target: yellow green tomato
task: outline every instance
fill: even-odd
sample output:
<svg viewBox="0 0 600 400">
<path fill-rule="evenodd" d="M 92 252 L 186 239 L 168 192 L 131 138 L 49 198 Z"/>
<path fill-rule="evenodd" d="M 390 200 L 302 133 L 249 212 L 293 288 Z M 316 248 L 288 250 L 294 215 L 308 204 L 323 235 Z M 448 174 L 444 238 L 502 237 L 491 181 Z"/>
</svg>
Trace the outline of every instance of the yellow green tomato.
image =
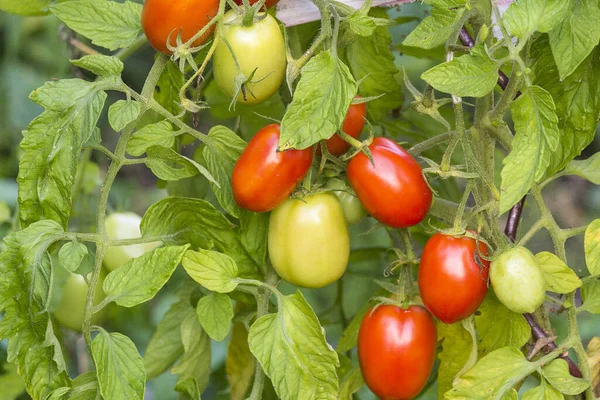
<svg viewBox="0 0 600 400">
<path fill-rule="evenodd" d="M 108 238 L 119 240 L 140 238 L 141 234 L 140 227 L 141 217 L 134 213 L 114 213 L 106 217 L 105 221 Z M 154 249 L 160 244 L 156 243 L 145 243 L 126 246 L 112 246 L 107 249 L 104 259 L 104 264 L 110 272 L 132 259 L 139 257 L 145 253 Z"/>
<path fill-rule="evenodd" d="M 319 288 L 333 283 L 343 275 L 348 263 L 350 246 L 349 234 L 341 205 L 334 195 L 327 193 L 321 193 L 308 196 L 301 199 L 288 199 L 271 212 L 268 236 L 268 247 L 270 259 L 277 273 L 285 280 L 295 285 L 310 288 Z"/>
<path fill-rule="evenodd" d="M 88 285 L 82 275 L 70 273 L 62 287 L 61 298 L 54 314 L 57 321 L 64 327 L 77 331 L 81 331 L 83 322 L 86 299 L 88 292 Z M 96 286 L 94 297 L 94 305 L 99 304 L 105 297 L 102 287 L 104 280 L 106 274 L 102 271 Z M 92 324 L 101 324 L 105 317 L 105 308 L 92 316 Z"/>
<path fill-rule="evenodd" d="M 533 313 L 544 301 L 546 288 L 542 272 L 535 257 L 530 251 L 523 247 L 515 247 L 504 252 L 491 263 L 489 276 L 495 293 L 499 300 L 509 309 L 518 313 Z"/>
<path fill-rule="evenodd" d="M 367 216 L 367 212 L 362 205 L 359 199 L 354 193 L 353 189 L 348 186 L 342 180 L 334 178 L 329 180 L 326 185 L 326 188 L 333 189 L 338 189 L 333 192 L 339 200 L 343 210 L 346 221 L 350 226 L 359 222 Z"/>
<path fill-rule="evenodd" d="M 235 81 L 240 71 L 247 79 L 254 73 L 250 83 L 244 85 L 244 92 L 239 93 L 236 101 L 252 105 L 262 103 L 277 92 L 283 81 L 286 68 L 286 52 L 284 39 L 277 21 L 269 14 L 260 13 L 258 17 L 262 19 L 247 27 L 242 25 L 236 21 L 237 15 L 232 9 L 224 15 L 222 34 L 229 46 L 222 39 L 215 51 L 213 68 L 215 80 L 220 89 L 226 94 L 231 97 L 235 95 Z M 232 51 L 235 55 L 236 61 L 232 55 Z"/>
</svg>

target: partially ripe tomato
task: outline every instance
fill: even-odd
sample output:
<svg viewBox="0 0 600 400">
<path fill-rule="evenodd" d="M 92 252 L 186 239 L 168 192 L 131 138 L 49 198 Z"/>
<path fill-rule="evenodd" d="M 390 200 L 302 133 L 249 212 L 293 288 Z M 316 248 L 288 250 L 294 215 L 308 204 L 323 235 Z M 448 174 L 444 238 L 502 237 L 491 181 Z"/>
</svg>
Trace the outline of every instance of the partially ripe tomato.
<svg viewBox="0 0 600 400">
<path fill-rule="evenodd" d="M 518 246 L 505 251 L 492 262 L 490 268 L 490 279 L 495 293 L 499 300 L 510 310 L 517 313 L 532 313 L 541 306 L 545 298 L 546 287 L 542 272 L 534 255 L 527 248 Z"/>
<path fill-rule="evenodd" d="M 435 324 L 431 316 L 424 308 L 417 306 L 412 306 L 405 310 L 399 307 L 391 305 L 381 305 L 368 311 L 361 324 L 358 337 L 358 356 L 361 369 L 365 382 L 372 392 L 381 399 L 388 400 L 407 400 L 416 397 L 426 384 L 435 360 L 437 341 L 437 333 Z"/>
<path fill-rule="evenodd" d="M 81 331 L 83 322 L 86 299 L 89 287 L 82 275 L 70 273 L 66 280 L 62 289 L 60 301 L 53 315 L 61 325 L 69 329 L 77 331 Z M 105 276 L 104 270 L 102 271 L 98 280 L 94 294 L 94 305 L 98 304 L 106 297 L 102 288 Z M 99 312 L 92 315 L 92 324 L 101 324 L 105 317 L 105 308 Z"/>
<path fill-rule="evenodd" d="M 424 305 L 433 315 L 446 324 L 451 324 L 468 317 L 476 311 L 484 299 L 488 290 L 489 262 L 483 259 L 480 255 L 487 256 L 488 252 L 486 245 L 482 242 L 477 245 L 477 241 L 468 237 L 455 237 L 438 233 L 429 239 L 423 251 L 419 267 L 418 280 L 419 289 Z"/>
<path fill-rule="evenodd" d="M 259 14 L 263 19 L 248 27 L 233 22 L 239 16 L 231 10 L 225 14 L 223 22 L 222 33 L 229 46 L 222 40 L 216 48 L 213 60 L 213 68 L 215 81 L 220 89 L 228 96 L 233 97 L 237 91 L 235 83 L 240 71 L 247 79 L 252 76 L 251 83 L 244 84 L 244 90 L 238 94 L 237 101 L 245 104 L 254 105 L 265 101 L 278 91 L 284 79 L 286 68 L 286 53 L 285 42 L 279 26 L 274 17 L 265 13 Z M 233 59 L 232 51 L 238 61 Z"/>
<path fill-rule="evenodd" d="M 140 224 L 142 219 L 137 214 L 128 212 L 129 213 L 114 213 L 106 217 L 105 224 L 108 237 L 116 240 L 141 238 Z M 160 243 L 148 243 L 125 246 L 110 246 L 106 251 L 103 262 L 108 271 L 112 271 L 134 258 L 139 257 L 145 253 L 153 250 L 161 244 Z"/>
<path fill-rule="evenodd" d="M 239 206 L 252 211 L 259 212 L 271 211 L 288 198 L 293 191 L 310 169 L 313 157 L 312 148 L 301 150 L 289 150 L 281 152 L 277 151 L 280 134 L 280 127 L 277 123 L 262 128 L 251 140 L 236 163 L 232 175 L 232 184 L 234 199 Z"/>
<path fill-rule="evenodd" d="M 266 0 L 264 4 L 264 7 L 269 8 L 273 7 L 279 3 L 279 0 Z M 249 0 L 249 4 L 252 5 L 253 5 L 259 1 L 260 0 Z M 241 5 L 243 4 L 243 0 L 235 0 L 236 4 Z"/>
<path fill-rule="evenodd" d="M 311 288 L 319 288 L 331 284 L 341 277 L 346 269 L 349 257 L 349 236 L 342 208 L 335 196 L 327 193 L 320 193 L 299 199 L 288 199 L 271 213 L 268 234 L 268 250 L 271 262 L 274 268 L 281 277 L 294 285 Z"/>
<path fill-rule="evenodd" d="M 170 36 L 170 43 L 174 48 L 176 45 L 176 39 L 180 31 L 183 44 L 190 39 L 210 22 L 218 14 L 219 0 L 145 0 L 142 12 L 142 25 L 144 32 L 150 43 L 156 50 L 165 54 L 171 54 L 167 47 L 167 42 Z M 214 24 L 201 38 L 194 42 L 194 46 L 200 45 L 206 42 L 214 29 Z"/>
<path fill-rule="evenodd" d="M 328 181 L 325 188 L 336 189 L 333 193 L 338 199 L 342 207 L 347 224 L 352 225 L 357 223 L 367 216 L 367 213 L 360 201 L 356 196 L 351 188 L 347 186 L 345 182 L 339 179 L 333 178 Z"/>
<path fill-rule="evenodd" d="M 349 108 L 343 123 L 342 131 L 356 139 L 360 136 L 365 124 L 366 112 L 366 103 L 362 103 L 360 104 L 351 104 Z M 335 156 L 339 156 L 345 153 L 350 149 L 351 145 L 342 139 L 339 135 L 336 134 L 325 142 L 329 153 Z M 357 100 L 361 96 L 356 96 Z"/>
<path fill-rule="evenodd" d="M 416 160 L 405 150 L 389 138 L 377 137 L 369 147 L 372 153 L 374 165 L 364 153 L 360 153 L 351 159 L 347 167 L 347 174 L 349 181 L 365 209 L 376 219 L 386 225 L 396 228 L 406 228 L 420 223 L 426 215 L 431 205 L 432 199 L 432 193 L 422 175 L 422 169 Z"/>
</svg>

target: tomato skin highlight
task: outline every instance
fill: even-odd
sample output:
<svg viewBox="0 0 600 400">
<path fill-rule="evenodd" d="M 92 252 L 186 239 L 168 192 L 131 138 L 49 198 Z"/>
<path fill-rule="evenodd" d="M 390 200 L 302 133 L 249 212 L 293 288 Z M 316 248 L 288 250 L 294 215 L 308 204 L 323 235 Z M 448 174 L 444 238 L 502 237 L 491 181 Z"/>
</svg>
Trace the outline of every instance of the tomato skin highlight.
<svg viewBox="0 0 600 400">
<path fill-rule="evenodd" d="M 483 259 L 479 255 L 487 256 L 488 252 L 487 246 L 483 242 L 479 242 L 477 251 L 477 240 L 467 237 L 455 237 L 438 233 L 429 239 L 423 251 L 419 267 L 418 278 L 419 290 L 425 307 L 437 318 L 448 325 L 466 318 L 474 313 L 482 303 L 488 291 L 489 262 Z"/>
<path fill-rule="evenodd" d="M 417 306 L 411 306 L 406 310 L 393 305 L 381 305 L 369 310 L 362 321 L 358 337 L 358 356 L 361 369 L 365 382 L 372 392 L 381 399 L 388 400 L 408 400 L 416 397 L 425 385 L 431 372 L 435 359 L 437 343 L 437 331 L 433 318 L 424 308 Z"/>
<path fill-rule="evenodd" d="M 351 104 L 344 120 L 342 127 L 343 132 L 344 132 L 357 140 L 365 126 L 366 110 L 366 103 L 359 104 Z M 325 142 L 329 153 L 335 156 L 339 156 L 345 153 L 350 149 L 351 145 L 345 141 L 337 134 L 336 134 Z M 361 98 L 358 95 L 354 98 Z"/>
<path fill-rule="evenodd" d="M 89 287 L 82 275 L 69 273 L 62 289 L 60 301 L 54 313 L 56 319 L 62 326 L 81 333 L 87 295 Z M 94 305 L 98 305 L 105 297 L 102 287 L 106 273 L 101 271 L 94 294 Z M 101 324 L 105 318 L 106 314 L 106 308 L 92 315 L 92 324 Z"/>
<path fill-rule="evenodd" d="M 269 8 L 273 7 L 279 3 L 279 0 L 266 0 L 264 4 L 264 7 Z M 251 6 L 258 2 L 260 0 L 249 0 L 249 3 Z M 235 3 L 239 5 L 243 5 L 243 0 L 235 0 Z"/>
<path fill-rule="evenodd" d="M 282 278 L 295 285 L 310 288 L 318 288 L 326 286 L 338 280 L 343 274 L 347 267 L 350 250 L 350 241 L 347 227 L 341 205 L 334 195 L 327 193 L 318 193 L 299 199 L 288 199 L 271 213 L 268 235 L 268 252 L 273 267 Z"/>
<path fill-rule="evenodd" d="M 490 268 L 490 280 L 495 293 L 499 300 L 510 310 L 517 313 L 532 313 L 541 306 L 545 298 L 546 285 L 543 276 L 542 272 L 535 257 L 529 250 L 524 247 L 519 246 L 505 251 L 492 261 Z"/>
<path fill-rule="evenodd" d="M 375 165 L 374 166 L 364 153 L 360 153 L 351 159 L 347 167 L 347 175 L 350 183 L 364 207 L 375 219 L 386 225 L 396 228 L 406 228 L 420 223 L 425 217 L 431 205 L 432 199 L 432 193 L 422 175 L 422 169 L 416 160 L 405 150 L 389 138 L 377 137 L 369 147 L 371 151 Z"/>
<path fill-rule="evenodd" d="M 232 184 L 234 199 L 239 206 L 255 212 L 266 212 L 272 210 L 286 200 L 310 169 L 313 158 L 313 152 L 312 148 L 301 150 L 289 150 L 281 152 L 277 151 L 280 134 L 280 127 L 277 123 L 262 128 L 251 140 L 234 166 L 232 177 Z"/>
<path fill-rule="evenodd" d="M 218 14 L 219 0 L 145 0 L 142 12 L 142 25 L 144 32 L 150 43 L 157 51 L 169 55 L 173 53 L 167 48 L 167 40 L 174 48 L 176 45 L 176 39 L 180 31 L 183 44 L 190 39 L 210 22 Z M 207 41 L 214 29 L 214 24 L 201 38 L 194 42 L 194 46 L 199 46 Z"/>
<path fill-rule="evenodd" d="M 236 13 L 232 10 L 225 14 L 223 22 L 222 32 L 236 57 L 241 72 L 248 78 L 254 73 L 251 83 L 245 84 L 245 98 L 243 91 L 238 94 L 237 101 L 250 105 L 260 104 L 268 99 L 279 90 L 284 78 L 287 64 L 285 42 L 277 21 L 269 14 L 262 14 L 266 17 L 249 27 L 229 24 L 237 18 Z M 213 61 L 213 69 L 215 81 L 220 89 L 227 95 L 231 97 L 235 96 L 235 80 L 238 74 L 238 69 L 230 50 L 225 41 L 221 41 L 215 51 Z"/>
</svg>

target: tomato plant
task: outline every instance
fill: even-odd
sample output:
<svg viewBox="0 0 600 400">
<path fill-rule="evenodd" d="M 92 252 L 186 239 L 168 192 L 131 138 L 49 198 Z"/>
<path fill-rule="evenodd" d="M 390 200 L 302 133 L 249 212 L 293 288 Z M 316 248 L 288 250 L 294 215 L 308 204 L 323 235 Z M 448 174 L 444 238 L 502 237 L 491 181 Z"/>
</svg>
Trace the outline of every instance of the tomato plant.
<svg viewBox="0 0 600 400">
<path fill-rule="evenodd" d="M 241 207 L 257 212 L 264 212 L 272 210 L 288 198 L 297 185 L 304 177 L 310 168 L 313 157 L 312 149 L 301 150 L 292 150 L 281 152 L 277 151 L 280 134 L 279 125 L 273 124 L 265 127 L 256 133 L 237 161 L 233 170 L 232 179 L 233 195 L 236 202 Z"/>
<path fill-rule="evenodd" d="M 361 323 L 358 338 L 358 354 L 361 370 L 367 386 L 381 399 L 393 399 L 398 400 L 415 398 L 426 384 L 435 360 L 437 341 L 437 336 L 435 324 L 431 316 L 424 308 L 417 306 L 412 306 L 406 309 L 391 305 L 382 305 L 368 311 Z"/>
<path fill-rule="evenodd" d="M 286 56 L 285 43 L 277 21 L 269 14 L 260 15 L 261 20 L 255 22 L 250 26 L 239 25 L 235 21 L 238 16 L 233 10 L 224 15 L 223 42 L 218 45 L 215 51 L 213 68 L 216 83 L 225 94 L 232 97 L 236 97 L 238 102 L 254 105 L 264 102 L 277 92 L 283 81 L 286 67 Z M 245 78 L 245 82 L 240 88 L 238 76 L 241 72 Z"/>
<path fill-rule="evenodd" d="M 374 165 L 363 152 L 351 159 L 347 167 L 348 179 L 361 202 L 370 215 L 384 224 L 398 228 L 404 228 L 416 225 L 424 219 L 430 207 L 432 199 L 432 193 L 422 175 L 421 167 L 409 153 L 390 139 L 377 137 L 369 147 L 372 154 Z"/>
<path fill-rule="evenodd" d="M 476 311 L 484 299 L 488 290 L 489 262 L 484 259 L 488 256 L 487 246 L 483 243 L 469 237 L 455 237 L 441 233 L 437 233 L 428 240 L 420 260 L 418 278 L 419 290 L 424 304 L 432 314 L 446 324 L 452 324 L 470 316 Z"/>
<path fill-rule="evenodd" d="M 509 309 L 518 313 L 533 313 L 537 308 L 541 306 L 545 298 L 546 286 L 542 272 L 534 255 L 524 247 L 515 247 L 504 252 L 492 261 L 490 268 L 490 280 L 496 295 L 501 302 Z"/>
<path fill-rule="evenodd" d="M 346 221 L 350 225 L 356 224 L 366 217 L 367 213 L 360 201 L 353 192 L 351 188 L 343 181 L 339 179 L 334 178 L 327 181 L 326 187 L 330 189 L 337 189 L 332 192 L 338 199 L 342 207 Z"/>
<path fill-rule="evenodd" d="M 81 332 L 84 318 L 85 305 L 89 287 L 82 275 L 70 273 L 66 279 L 62 287 L 60 301 L 54 313 L 56 320 L 63 326 L 69 329 Z M 102 287 L 104 280 L 105 274 L 101 272 L 94 295 L 94 305 L 99 304 L 105 297 Z M 92 320 L 92 324 L 101 324 L 104 320 L 106 316 L 105 309 L 100 312 L 93 315 Z"/>
<path fill-rule="evenodd" d="M 273 7 L 279 3 L 279 0 L 266 0 L 264 4 L 264 7 L 269 8 Z M 259 1 L 260 0 L 249 0 L 249 4 L 252 5 L 253 5 Z M 243 0 L 235 0 L 236 4 L 241 5 L 243 4 Z"/>
<path fill-rule="evenodd" d="M 346 269 L 349 256 L 349 236 L 342 208 L 336 197 L 330 194 L 323 193 L 308 196 L 301 199 L 288 199 L 271 213 L 269 225 L 268 242 L 269 256 L 274 268 L 281 277 L 291 283 L 302 287 L 317 288 L 331 284 L 340 278 Z"/>
<path fill-rule="evenodd" d="M 219 5 L 219 0 L 179 0 L 175 2 L 168 0 L 145 0 L 141 18 L 144 32 L 150 43 L 156 50 L 166 54 L 172 53 L 168 46 L 177 47 L 176 39 L 180 34 L 182 43 L 186 42 L 202 29 L 216 16 Z M 192 44 L 198 46 L 206 42 L 214 29 L 214 25 L 208 31 Z"/>
<path fill-rule="evenodd" d="M 342 126 L 342 131 L 347 134 L 356 139 L 360 136 L 365 124 L 366 112 L 367 112 L 366 103 L 362 103 L 358 104 L 354 104 L 350 105 Z M 350 148 L 350 144 L 345 141 L 337 134 L 326 141 L 326 145 L 329 152 L 330 153 L 335 156 L 339 156 L 347 152 Z M 360 96 L 356 96 L 355 99 L 360 99 Z"/>
</svg>

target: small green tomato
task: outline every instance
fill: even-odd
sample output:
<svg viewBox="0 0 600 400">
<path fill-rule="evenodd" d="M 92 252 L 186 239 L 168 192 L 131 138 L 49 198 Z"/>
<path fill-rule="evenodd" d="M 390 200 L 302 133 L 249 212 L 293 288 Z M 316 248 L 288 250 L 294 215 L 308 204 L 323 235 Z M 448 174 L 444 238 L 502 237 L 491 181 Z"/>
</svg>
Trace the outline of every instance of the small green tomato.
<svg viewBox="0 0 600 400">
<path fill-rule="evenodd" d="M 349 225 L 353 225 L 359 222 L 367 216 L 367 212 L 362 205 L 359 199 L 354 193 L 353 189 L 347 185 L 340 179 L 333 178 L 328 181 L 325 188 L 334 189 L 338 189 L 333 192 L 340 202 L 343 210 L 346 221 Z"/>
</svg>

